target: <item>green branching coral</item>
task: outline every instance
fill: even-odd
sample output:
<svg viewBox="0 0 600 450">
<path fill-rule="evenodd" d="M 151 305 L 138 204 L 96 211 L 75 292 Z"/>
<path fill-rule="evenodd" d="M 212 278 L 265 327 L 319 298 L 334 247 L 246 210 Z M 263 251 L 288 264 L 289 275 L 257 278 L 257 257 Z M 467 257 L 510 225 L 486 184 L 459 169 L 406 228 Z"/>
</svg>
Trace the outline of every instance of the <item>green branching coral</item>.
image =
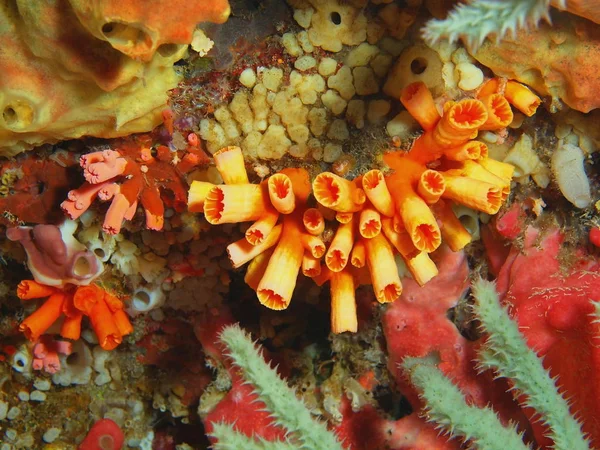
<svg viewBox="0 0 600 450">
<path fill-rule="evenodd" d="M 475 0 L 469 3 L 460 4 L 443 20 L 430 20 L 423 29 L 423 37 L 428 43 L 433 44 L 444 39 L 454 42 L 461 38 L 473 50 L 480 46 L 489 35 L 495 35 L 495 39 L 498 41 L 509 32 L 514 33 L 518 28 L 522 28 L 528 25 L 537 25 L 542 18 L 550 22 L 549 12 L 550 0 Z"/>
<path fill-rule="evenodd" d="M 502 377 L 510 378 L 515 388 L 527 396 L 526 405 L 536 410 L 541 420 L 550 430 L 549 436 L 554 442 L 555 448 L 568 450 L 589 449 L 589 444 L 583 436 L 580 424 L 571 416 L 567 402 L 558 391 L 556 384 L 542 365 L 542 360 L 527 345 L 515 322 L 511 320 L 505 309 L 501 306 L 493 283 L 479 279 L 473 286 L 475 301 L 474 309 L 483 330 L 487 334 L 486 349 L 479 354 L 480 369 L 493 369 Z"/>
<path fill-rule="evenodd" d="M 264 360 L 261 354 L 249 337 L 238 325 L 226 327 L 220 335 L 220 339 L 228 350 L 228 355 L 242 372 L 244 380 L 255 387 L 255 392 L 271 413 L 275 423 L 288 430 L 289 441 L 272 443 L 250 438 L 235 431 L 231 425 L 223 424 L 215 424 L 212 436 L 218 439 L 215 449 L 282 450 L 302 449 L 311 450 L 342 450 L 343 448 L 333 433 L 329 432 L 324 424 L 313 419 L 310 412 L 302 401 L 297 398 L 294 392 Z"/>
<path fill-rule="evenodd" d="M 504 426 L 492 409 L 486 407 L 482 409 L 467 404 L 463 395 L 455 385 L 433 364 L 424 358 L 404 358 L 403 367 L 409 374 L 411 382 L 421 391 L 421 396 L 426 404 L 428 421 L 436 423 L 453 435 L 460 436 L 469 441 L 477 448 L 492 450 L 503 450 L 507 449 L 520 450 L 530 449 L 523 442 L 522 437 L 517 431 L 514 425 Z"/>
<path fill-rule="evenodd" d="M 580 424 L 570 414 L 567 401 L 559 393 L 555 382 L 542 365 L 542 361 L 527 345 L 516 324 L 501 305 L 493 283 L 479 280 L 473 286 L 475 300 L 474 311 L 487 337 L 486 345 L 478 356 L 480 370 L 492 369 L 501 377 L 509 378 L 515 389 L 526 396 L 525 405 L 536 410 L 539 419 L 550 429 L 549 436 L 553 441 L 555 449 L 566 450 L 589 449 L 589 444 L 583 435 Z M 513 426 L 504 427 L 490 408 L 482 409 L 467 405 L 463 396 L 455 385 L 441 373 L 429 359 L 406 358 L 403 363 L 412 383 L 422 392 L 429 419 L 438 423 L 450 433 L 462 436 L 481 449 L 527 448 Z"/>
</svg>

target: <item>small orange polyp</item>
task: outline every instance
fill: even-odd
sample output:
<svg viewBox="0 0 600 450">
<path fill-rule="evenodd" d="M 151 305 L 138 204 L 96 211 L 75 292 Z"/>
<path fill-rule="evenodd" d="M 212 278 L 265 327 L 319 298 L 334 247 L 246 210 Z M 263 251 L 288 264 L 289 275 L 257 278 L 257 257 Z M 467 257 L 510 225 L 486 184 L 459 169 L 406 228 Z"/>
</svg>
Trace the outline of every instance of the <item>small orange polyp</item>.
<svg viewBox="0 0 600 450">
<path fill-rule="evenodd" d="M 365 244 L 367 261 L 376 298 L 381 303 L 386 303 L 391 302 L 398 298 L 402 291 L 402 286 L 399 278 L 398 271 L 391 246 L 388 241 L 381 233 L 370 239 L 365 239 Z"/>
<path fill-rule="evenodd" d="M 380 170 L 375 169 L 366 173 L 362 178 L 362 187 L 368 199 L 379 212 L 385 216 L 392 217 L 395 212 L 394 204 L 389 190 L 386 184 L 383 174 Z"/>
<path fill-rule="evenodd" d="M 99 345 L 105 350 L 112 350 L 118 346 L 122 341 L 122 335 L 114 322 L 112 314 L 109 309 L 103 297 L 93 305 L 89 315 L 91 324 L 98 339 Z"/>
<path fill-rule="evenodd" d="M 213 156 L 216 167 L 221 175 L 225 184 L 231 185 L 234 184 L 248 184 L 249 182 L 241 148 L 236 146 L 229 146 L 217 151 Z"/>
<path fill-rule="evenodd" d="M 62 313 L 63 302 L 66 300 L 66 296 L 63 292 L 59 291 L 50 295 L 50 296 L 36 311 L 25 319 L 19 326 L 19 331 L 23 332 L 26 338 L 31 341 L 35 341 L 59 318 Z"/>
<path fill-rule="evenodd" d="M 440 228 L 444 242 L 449 246 L 451 250 L 455 252 L 461 250 L 471 242 L 472 238 L 470 234 L 456 216 L 449 203 L 442 200 L 435 205 L 434 206 L 434 212 L 436 216 L 441 224 Z"/>
<path fill-rule="evenodd" d="M 516 107 L 520 111 L 527 116 L 530 117 L 534 114 L 541 103 L 541 99 L 536 95 L 526 86 L 513 80 L 509 80 L 506 84 L 506 87 L 504 95 L 510 104 Z"/>
<path fill-rule="evenodd" d="M 433 139 L 437 145 L 443 148 L 455 147 L 460 145 L 477 136 L 477 130 L 488 120 L 488 114 L 484 105 L 480 100 L 474 99 L 465 99 L 452 105 L 447 109 L 439 122 L 433 131 Z"/>
<path fill-rule="evenodd" d="M 356 241 L 352 249 L 351 255 L 350 262 L 353 267 L 360 268 L 364 267 L 366 263 L 366 250 L 365 246 L 364 239 L 360 239 Z"/>
<path fill-rule="evenodd" d="M 375 236 L 380 233 L 381 229 L 381 216 L 379 212 L 371 205 L 369 205 L 360 212 L 359 223 L 359 233 L 365 238 L 369 239 Z"/>
<path fill-rule="evenodd" d="M 479 161 L 466 161 L 462 162 L 460 171 L 462 175 L 478 180 L 492 184 L 500 188 L 502 196 L 501 201 L 504 202 L 510 193 L 510 188 L 511 178 L 505 178 L 497 175 L 486 168 L 484 164 L 499 170 L 504 174 L 509 171 L 512 175 L 513 166 L 509 164 L 504 163 L 487 158 L 487 159 Z M 489 164 L 492 160 L 494 163 Z M 452 170 L 447 172 L 453 172 Z"/>
<path fill-rule="evenodd" d="M 17 287 L 17 295 L 19 299 L 24 300 L 36 299 L 41 298 L 48 297 L 53 294 L 60 291 L 58 289 L 53 287 L 41 284 L 33 280 L 22 280 Z"/>
<path fill-rule="evenodd" d="M 444 192 L 445 188 L 445 184 L 443 176 L 439 172 L 429 169 L 424 171 L 419 179 L 417 190 L 420 197 L 429 205 L 436 203 Z"/>
<path fill-rule="evenodd" d="M 416 248 L 429 253 L 438 248 L 441 243 L 441 234 L 435 218 L 425 201 L 420 197 L 408 186 L 403 186 L 400 182 L 398 192 L 392 191 L 397 195 L 396 200 L 396 208 L 409 235 Z"/>
<path fill-rule="evenodd" d="M 303 218 L 303 222 L 305 229 L 309 234 L 316 235 L 320 235 L 324 231 L 325 227 L 325 223 L 324 218 L 322 214 L 318 209 L 314 208 L 310 208 L 304 211 Z"/>
<path fill-rule="evenodd" d="M 479 89 L 477 93 L 478 98 L 497 93 L 502 93 L 500 92 L 501 84 L 499 78 L 491 78 L 484 83 Z"/>
<path fill-rule="evenodd" d="M 280 173 L 272 175 L 267 181 L 269 197 L 274 208 L 282 214 L 289 214 L 294 211 L 295 205 L 295 196 L 292 189 L 292 183 L 290 179 L 287 175 Z"/>
<path fill-rule="evenodd" d="M 313 182 L 313 192 L 316 199 L 320 204 L 337 212 L 355 212 L 361 209 L 366 199 L 365 193 L 352 182 L 336 175 L 330 172 L 323 172 L 317 176 Z"/>
<path fill-rule="evenodd" d="M 488 113 L 488 118 L 484 124 L 478 129 L 483 130 L 499 130 L 508 126 L 513 120 L 513 113 L 509 103 L 503 95 L 499 94 L 493 94 L 479 98 L 481 99 Z"/>
<path fill-rule="evenodd" d="M 513 165 L 504 162 L 489 158 L 485 158 L 478 161 L 479 165 L 491 173 L 498 177 L 502 179 L 510 185 L 513 175 L 515 168 Z"/>
<path fill-rule="evenodd" d="M 482 142 L 474 140 L 471 140 L 459 146 L 450 148 L 444 151 L 444 155 L 447 159 L 455 161 L 476 160 L 487 157 L 488 153 L 488 149 L 486 144 Z"/>
<path fill-rule="evenodd" d="M 315 258 L 321 258 L 325 254 L 326 248 L 325 244 L 323 242 L 319 237 L 305 233 L 301 233 L 300 239 L 304 248 Z"/>
<path fill-rule="evenodd" d="M 304 248 L 300 239 L 301 231 L 298 221 L 294 217 L 286 216 L 283 223 L 283 230 L 281 238 L 274 251 L 269 261 L 263 277 L 260 282 L 257 289 L 257 296 L 261 304 L 271 309 L 280 310 L 287 308 L 291 300 L 301 266 L 304 254 Z"/>
<path fill-rule="evenodd" d="M 423 82 L 415 82 L 406 86 L 402 91 L 400 100 L 411 115 L 421 126 L 425 131 L 432 130 L 440 119 L 440 115 L 436 107 L 434 100 L 430 91 Z"/>
<path fill-rule="evenodd" d="M 224 185 L 214 186 L 207 195 L 204 204 L 204 212 L 206 220 L 211 224 L 235 223 L 258 220 L 265 214 L 269 206 L 268 195 L 262 185 L 248 184 L 240 184 L 238 185 Z"/>
<path fill-rule="evenodd" d="M 311 277 L 316 277 L 320 275 L 321 271 L 321 264 L 320 259 L 314 257 L 309 253 L 305 252 L 302 262 L 302 272 L 304 276 Z"/>
<path fill-rule="evenodd" d="M 502 205 L 502 188 L 487 182 L 468 177 L 449 175 L 445 175 L 446 187 L 443 197 L 464 205 L 476 210 L 484 212 L 488 214 L 496 214 Z"/>
<path fill-rule="evenodd" d="M 276 225 L 273 229 L 263 241 L 257 245 L 253 245 L 248 242 L 245 237 L 227 246 L 228 255 L 233 267 L 238 268 L 245 264 L 263 252 L 275 245 L 278 241 L 281 235 L 282 229 L 282 225 Z"/>
<path fill-rule="evenodd" d="M 338 222 L 344 224 L 350 222 L 353 218 L 353 214 L 355 213 L 343 213 L 337 212 L 339 213 L 336 213 L 335 217 Z"/>
<path fill-rule="evenodd" d="M 354 242 L 353 221 L 346 224 L 340 224 L 326 254 L 325 259 L 326 266 L 333 272 L 338 272 L 342 270 L 346 267 Z"/>
<path fill-rule="evenodd" d="M 358 326 L 355 292 L 356 287 L 353 275 L 347 270 L 332 274 L 330 279 L 331 301 L 331 329 L 333 333 L 352 332 L 357 332 Z"/>
<path fill-rule="evenodd" d="M 266 238 L 275 226 L 279 217 L 279 213 L 271 207 L 269 207 L 261 218 L 252 224 L 245 232 L 245 237 L 248 242 L 253 245 L 258 245 Z"/>
<path fill-rule="evenodd" d="M 204 202 L 209 192 L 215 185 L 212 183 L 201 181 L 195 180 L 191 183 L 188 195 L 188 211 L 193 212 L 204 212 Z"/>
<path fill-rule="evenodd" d="M 274 249 L 271 248 L 253 258 L 249 265 L 248 265 L 244 279 L 247 285 L 251 287 L 255 292 L 265 272 L 269 262 L 270 258 L 273 253 Z"/>
</svg>

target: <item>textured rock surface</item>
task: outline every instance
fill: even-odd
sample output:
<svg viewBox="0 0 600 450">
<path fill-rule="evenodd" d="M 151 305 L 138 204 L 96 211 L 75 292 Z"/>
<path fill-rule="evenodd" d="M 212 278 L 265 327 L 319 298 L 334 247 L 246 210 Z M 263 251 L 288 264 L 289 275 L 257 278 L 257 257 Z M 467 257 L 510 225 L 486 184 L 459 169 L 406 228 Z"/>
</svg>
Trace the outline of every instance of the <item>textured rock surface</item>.
<svg viewBox="0 0 600 450">
<path fill-rule="evenodd" d="M 552 97 L 552 110 L 559 109 L 561 101 L 572 108 L 585 113 L 600 106 L 600 41 L 600 30 L 593 22 L 563 13 L 557 13 L 553 18 L 553 25 L 542 24 L 538 30 L 519 31 L 514 38 L 506 37 L 498 46 L 488 41 L 472 55 L 482 64 L 492 69 L 495 74 L 522 82 L 530 86 L 540 94 Z"/>
</svg>

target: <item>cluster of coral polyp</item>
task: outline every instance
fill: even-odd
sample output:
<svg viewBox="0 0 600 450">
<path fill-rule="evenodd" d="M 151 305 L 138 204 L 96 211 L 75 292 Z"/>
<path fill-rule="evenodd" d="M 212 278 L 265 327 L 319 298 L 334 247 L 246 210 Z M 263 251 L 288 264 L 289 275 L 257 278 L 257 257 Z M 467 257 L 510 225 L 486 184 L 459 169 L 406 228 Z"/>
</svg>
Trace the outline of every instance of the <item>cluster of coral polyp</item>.
<svg viewBox="0 0 600 450">
<path fill-rule="evenodd" d="M 60 327 L 60 335 L 67 339 L 78 340 L 81 332 L 81 324 L 83 317 L 87 316 L 102 348 L 106 350 L 111 350 L 117 347 L 122 341 L 122 337 L 132 332 L 133 328 L 124 310 L 122 301 L 115 296 L 95 285 L 83 286 L 68 285 L 63 287 L 58 287 L 41 284 L 33 280 L 24 280 L 19 283 L 17 293 L 19 298 L 26 301 L 48 297 L 46 301 L 20 324 L 19 329 L 30 341 L 35 342 L 54 324 L 62 317 L 62 323 Z"/>
<path fill-rule="evenodd" d="M 159 230 L 163 229 L 165 205 L 161 196 L 161 191 L 170 191 L 169 205 L 177 211 L 183 211 L 186 205 L 187 185 L 182 176 L 206 158 L 198 144 L 197 136 L 192 134 L 187 151 L 182 158 L 177 152 L 171 152 L 168 147 L 160 145 L 153 151 L 150 136 L 146 135 L 123 141 L 116 150 L 109 149 L 83 155 L 80 159 L 86 181 L 80 188 L 70 191 L 67 199 L 60 206 L 71 219 L 77 219 L 90 207 L 95 198 L 105 201 L 112 200 L 106 214 L 103 226 L 104 233 L 119 234 L 123 220 L 131 220 L 135 214 L 139 202 L 145 211 L 146 227 L 152 230 Z"/>
<path fill-rule="evenodd" d="M 285 169 L 258 185 L 249 183 L 240 148 L 228 147 L 214 154 L 216 165 L 226 183 L 220 186 L 195 181 L 190 189 L 189 206 L 191 212 L 204 212 L 207 222 L 214 224 L 254 221 L 243 239 L 227 247 L 231 261 L 236 269 L 251 260 L 245 280 L 257 293 L 260 302 L 271 309 L 285 309 L 289 304 L 300 269 L 319 284 L 330 281 L 332 304 L 332 328 L 334 332 L 357 331 L 355 287 L 365 281 L 372 284 L 377 300 L 382 303 L 391 302 L 400 296 L 402 288 L 394 253 L 399 252 L 416 281 L 422 285 L 437 275 L 437 267 L 428 255 L 440 246 L 443 239 L 454 252 L 471 242 L 471 236 L 453 212 L 452 202 L 489 214 L 496 214 L 509 194 L 514 166 L 489 158 L 486 144 L 475 140 L 480 130 L 502 130 L 513 120 L 511 103 L 531 115 L 540 100 L 522 85 L 513 84 L 509 95 L 498 92 L 501 88 L 497 83 L 485 86 L 478 97 L 446 102 L 440 115 L 431 93 L 421 82 L 408 85 L 402 92 L 401 102 L 425 130 L 408 152 L 391 152 L 384 155 L 384 160 L 391 170 L 387 176 L 377 168 L 351 181 L 329 172 L 320 173 L 312 182 L 312 192 L 320 207 L 311 209 L 307 204 L 311 190 L 307 173 L 302 169 Z M 325 228 L 324 215 L 334 217 L 339 223 L 327 250 L 320 236 Z"/>
</svg>

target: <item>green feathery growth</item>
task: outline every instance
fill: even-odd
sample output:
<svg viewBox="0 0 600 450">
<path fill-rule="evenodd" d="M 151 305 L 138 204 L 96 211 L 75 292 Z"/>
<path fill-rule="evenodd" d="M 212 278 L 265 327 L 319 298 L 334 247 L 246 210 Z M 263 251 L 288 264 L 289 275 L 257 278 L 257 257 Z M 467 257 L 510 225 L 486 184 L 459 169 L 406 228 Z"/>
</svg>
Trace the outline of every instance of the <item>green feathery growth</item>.
<svg viewBox="0 0 600 450">
<path fill-rule="evenodd" d="M 436 423 L 453 435 L 462 437 L 472 443 L 475 448 L 494 450 L 526 450 L 531 448 L 523 443 L 522 437 L 517 431 L 515 425 L 504 426 L 493 410 L 487 407 L 481 409 L 467 404 L 463 395 L 457 387 L 430 361 L 425 358 L 409 358 L 404 359 L 402 365 L 404 369 L 410 376 L 410 381 L 421 391 L 421 398 L 425 400 L 427 413 L 427 420 Z"/>
<path fill-rule="evenodd" d="M 583 435 L 580 424 L 570 413 L 567 401 L 560 394 L 555 382 L 543 366 L 542 361 L 527 345 L 515 322 L 511 320 L 507 312 L 501 305 L 493 283 L 479 279 L 473 286 L 473 291 L 475 300 L 474 311 L 481 324 L 482 330 L 487 334 L 486 349 L 479 354 L 480 369 L 493 369 L 499 376 L 511 379 L 515 388 L 527 397 L 525 404 L 535 410 L 543 423 L 549 428 L 549 437 L 554 441 L 554 448 L 568 450 L 589 449 L 589 443 Z"/>
<path fill-rule="evenodd" d="M 461 4 L 449 13 L 448 17 L 442 20 L 435 19 L 428 21 L 423 30 L 423 37 L 428 43 L 433 44 L 446 38 L 451 42 L 456 42 L 461 37 L 472 50 L 476 50 L 489 35 L 495 35 L 496 43 L 508 33 L 514 33 L 517 29 L 530 25 L 537 26 L 540 20 L 544 19 L 550 22 L 549 10 L 550 6 L 550 0 L 473 0 L 472 2 Z"/>
<path fill-rule="evenodd" d="M 261 354 L 249 337 L 238 325 L 225 327 L 219 338 L 228 349 L 228 355 L 242 371 L 244 380 L 256 387 L 254 391 L 270 412 L 276 424 L 288 430 L 288 435 L 293 436 L 293 441 L 271 443 L 246 437 L 235 431 L 231 425 L 225 424 L 215 424 L 213 436 L 219 440 L 214 449 L 281 450 L 301 449 L 312 450 L 342 450 L 343 448 L 333 433 L 329 432 L 324 424 L 313 419 L 310 412 L 304 403 L 296 397 L 295 393 L 264 360 Z"/>
<path fill-rule="evenodd" d="M 555 450 L 589 450 L 589 444 L 583 435 L 580 424 L 570 414 L 567 401 L 560 394 L 555 383 L 543 366 L 542 361 L 526 344 L 524 338 L 519 331 L 517 323 L 512 320 L 501 305 L 493 283 L 479 279 L 473 286 L 475 300 L 474 311 L 487 337 L 486 345 L 478 355 L 480 370 L 492 369 L 501 377 L 509 378 L 516 390 L 526 396 L 525 405 L 534 409 L 540 419 L 550 430 L 549 436 L 553 441 Z M 409 375 L 412 383 L 421 391 L 426 403 L 428 419 L 439 424 L 452 434 L 460 435 L 480 448 L 493 449 L 518 449 L 527 448 L 513 426 L 505 427 L 501 424 L 493 411 L 488 408 L 479 408 L 467 405 L 463 396 L 455 385 L 442 374 L 430 359 L 406 358 L 402 365 Z M 600 304 L 595 304 L 597 316 L 600 312 Z"/>
</svg>

